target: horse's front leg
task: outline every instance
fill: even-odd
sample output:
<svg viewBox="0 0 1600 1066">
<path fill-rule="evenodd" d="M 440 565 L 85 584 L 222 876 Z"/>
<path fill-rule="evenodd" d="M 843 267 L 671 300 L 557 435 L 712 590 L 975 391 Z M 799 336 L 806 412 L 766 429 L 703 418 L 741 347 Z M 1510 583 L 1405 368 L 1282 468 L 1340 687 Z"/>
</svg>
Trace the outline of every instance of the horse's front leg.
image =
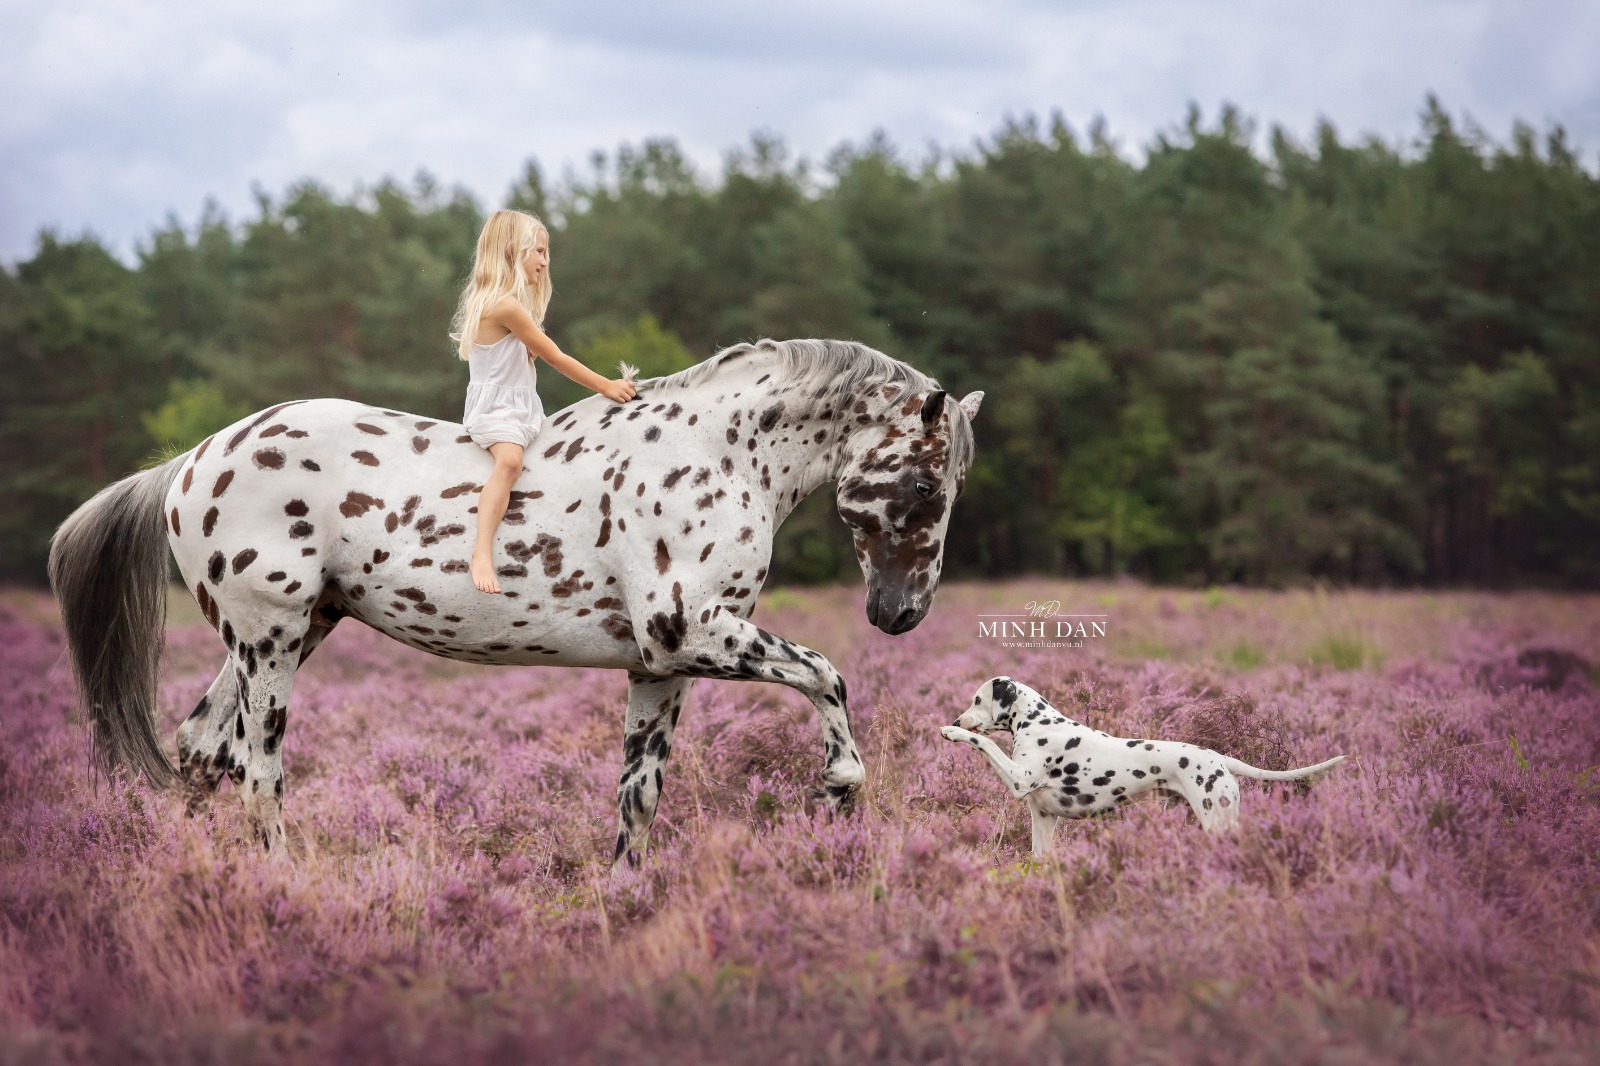
<svg viewBox="0 0 1600 1066">
<path fill-rule="evenodd" d="M 614 865 L 626 856 L 630 865 L 636 865 L 647 844 L 648 833 L 656 813 L 663 786 L 663 772 L 670 753 L 673 734 L 693 679 L 688 677 L 665 677 L 629 672 L 629 700 L 626 714 L 623 743 L 623 764 L 618 787 L 618 833 L 613 861 Z"/>
<path fill-rule="evenodd" d="M 782 683 L 804 694 L 816 708 L 824 742 L 823 797 L 835 808 L 846 810 L 852 807 L 866 776 L 849 723 L 845 681 L 828 660 L 818 652 L 761 629 L 724 606 L 714 605 L 691 617 L 684 616 L 681 600 L 674 589 L 675 614 L 658 613 L 642 628 L 641 651 L 649 669 L 680 675 Z"/>
</svg>

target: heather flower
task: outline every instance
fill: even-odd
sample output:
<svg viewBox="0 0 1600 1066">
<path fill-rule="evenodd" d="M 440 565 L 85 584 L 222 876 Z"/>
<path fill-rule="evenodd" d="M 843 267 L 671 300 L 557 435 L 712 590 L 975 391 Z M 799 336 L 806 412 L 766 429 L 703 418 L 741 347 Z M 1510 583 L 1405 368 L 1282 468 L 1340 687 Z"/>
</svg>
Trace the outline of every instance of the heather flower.
<svg viewBox="0 0 1600 1066">
<path fill-rule="evenodd" d="M 894 639 L 867 628 L 853 593 L 789 594 L 762 624 L 826 651 L 845 675 L 869 778 L 855 815 L 836 818 L 813 802 L 823 747 L 806 701 L 772 686 L 699 681 L 683 714 L 649 850 L 640 868 L 609 872 L 626 679 L 605 671 L 473 667 L 423 656 L 346 623 L 296 678 L 285 745 L 292 861 L 261 856 L 249 841 L 230 785 L 200 818 L 135 781 L 94 782 L 56 631 L 37 606 L 0 615 L 0 1058 L 45 1061 L 616 1061 L 857 1060 L 1306 1060 L 1331 1056 L 1439 1061 L 1579 1061 L 1600 1014 L 1600 723 L 1586 650 L 1600 645 L 1600 611 L 1580 598 L 1230 592 L 1223 598 L 1123 584 L 1051 587 L 1066 609 L 1107 613 L 1109 637 L 1080 649 L 1005 649 L 975 635 L 978 612 L 1047 593 L 1022 586 L 945 586 L 934 611 L 916 631 Z M 1191 740 L 1268 767 L 1348 754 L 1352 760 L 1307 789 L 1245 783 L 1239 832 L 1208 838 L 1185 807 L 1153 802 L 1061 828 L 1050 860 L 1031 862 L 1026 814 L 974 755 L 937 737 L 982 681 L 1001 672 L 1025 680 L 1074 717 L 1119 735 Z M 172 628 L 161 696 L 166 736 L 210 683 L 222 651 L 208 628 Z"/>
</svg>

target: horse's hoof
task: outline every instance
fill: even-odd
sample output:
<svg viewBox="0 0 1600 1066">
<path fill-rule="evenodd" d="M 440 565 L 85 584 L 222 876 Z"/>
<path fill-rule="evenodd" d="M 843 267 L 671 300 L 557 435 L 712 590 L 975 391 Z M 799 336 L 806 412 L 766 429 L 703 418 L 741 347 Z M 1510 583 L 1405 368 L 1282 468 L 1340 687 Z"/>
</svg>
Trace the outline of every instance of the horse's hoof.
<svg viewBox="0 0 1600 1066">
<path fill-rule="evenodd" d="M 184 813 L 187 818 L 194 818 L 208 813 L 212 795 L 210 791 L 192 787 L 186 789 Z"/>
<path fill-rule="evenodd" d="M 848 784 L 827 784 L 815 791 L 812 796 L 816 804 L 837 813 L 847 815 L 854 813 L 861 793 L 861 786 Z"/>
</svg>

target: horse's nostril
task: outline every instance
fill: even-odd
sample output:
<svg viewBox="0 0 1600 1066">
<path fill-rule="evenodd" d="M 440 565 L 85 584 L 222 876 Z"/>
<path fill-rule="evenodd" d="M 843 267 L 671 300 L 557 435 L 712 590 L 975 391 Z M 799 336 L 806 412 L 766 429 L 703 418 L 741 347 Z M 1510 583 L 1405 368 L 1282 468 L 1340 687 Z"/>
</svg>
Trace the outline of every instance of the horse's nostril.
<svg viewBox="0 0 1600 1066">
<path fill-rule="evenodd" d="M 911 628 L 915 623 L 916 611 L 911 608 L 906 608 L 897 614 L 890 626 L 889 633 L 896 634 L 903 632 Z"/>
</svg>

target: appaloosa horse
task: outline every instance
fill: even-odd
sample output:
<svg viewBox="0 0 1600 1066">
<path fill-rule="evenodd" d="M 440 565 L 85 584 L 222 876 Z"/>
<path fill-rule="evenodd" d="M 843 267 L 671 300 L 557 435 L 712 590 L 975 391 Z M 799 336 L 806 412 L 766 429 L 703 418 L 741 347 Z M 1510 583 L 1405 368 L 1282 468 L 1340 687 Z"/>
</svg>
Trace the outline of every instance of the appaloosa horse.
<svg viewBox="0 0 1600 1066">
<path fill-rule="evenodd" d="M 824 791 L 834 805 L 847 804 L 865 777 L 847 715 L 845 681 L 823 656 L 748 622 L 768 569 L 773 533 L 798 503 L 825 482 L 838 481 L 839 514 L 850 528 L 867 585 L 867 619 L 888 634 L 906 632 L 926 615 L 938 583 L 949 510 L 964 484 L 982 392 L 948 404 L 936 381 L 859 343 L 807 340 L 738 345 L 678 374 L 639 382 L 638 398 L 621 406 L 594 395 L 548 418 L 527 458 L 495 545 L 503 596 L 476 592 L 467 572 L 475 501 L 492 459 L 454 424 L 334 399 L 295 401 L 249 416 L 183 455 L 103 489 L 62 524 L 52 543 L 50 570 L 102 768 L 130 765 L 159 785 L 174 779 L 154 726 L 169 544 L 187 586 L 228 649 L 229 660 L 176 735 L 181 775 L 197 807 L 227 774 L 239 786 L 250 824 L 269 849 L 282 842 L 282 740 L 295 670 L 343 617 L 354 617 L 400 642 L 443 657 L 491 663 L 608 667 L 629 671 L 616 855 L 634 859 L 654 818 L 675 726 L 694 677 L 774 681 L 802 691 L 817 709 L 825 744 Z"/>
</svg>

